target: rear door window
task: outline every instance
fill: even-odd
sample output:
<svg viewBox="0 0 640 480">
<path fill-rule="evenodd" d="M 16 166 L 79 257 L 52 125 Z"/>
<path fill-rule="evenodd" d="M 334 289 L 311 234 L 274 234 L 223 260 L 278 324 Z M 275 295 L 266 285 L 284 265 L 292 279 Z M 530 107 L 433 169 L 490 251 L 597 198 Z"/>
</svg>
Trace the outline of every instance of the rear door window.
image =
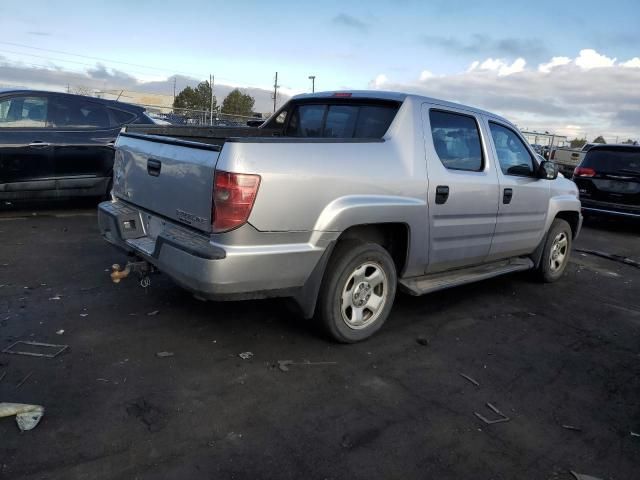
<svg viewBox="0 0 640 480">
<path fill-rule="evenodd" d="M 395 104 L 383 105 L 371 105 L 360 103 L 301 104 L 295 107 L 287 128 L 286 135 L 294 137 L 339 138 L 345 139 L 349 138 L 368 139 L 382 138 L 388 129 L 395 116 L 399 106 Z"/>
<path fill-rule="evenodd" d="M 45 96 L 19 96 L 6 99 L 0 100 L 0 128 L 44 128 L 48 126 L 47 122 L 48 108 L 48 98 Z"/>
<path fill-rule="evenodd" d="M 111 128 L 112 125 L 108 111 L 106 107 L 96 102 L 79 98 L 57 98 L 53 100 L 53 123 L 56 128 L 85 129 L 102 129 Z"/>
<path fill-rule="evenodd" d="M 431 110 L 429 114 L 433 141 L 436 152 L 441 162 L 447 169 L 473 171 L 481 171 L 483 167 L 483 159 L 480 136 L 478 126 L 474 117 L 462 114 L 437 110 Z"/>
<path fill-rule="evenodd" d="M 111 113 L 116 125 L 121 125 L 129 123 L 133 121 L 136 117 L 136 115 L 130 112 L 124 111 L 122 110 L 109 108 L 110 113 Z"/>
</svg>

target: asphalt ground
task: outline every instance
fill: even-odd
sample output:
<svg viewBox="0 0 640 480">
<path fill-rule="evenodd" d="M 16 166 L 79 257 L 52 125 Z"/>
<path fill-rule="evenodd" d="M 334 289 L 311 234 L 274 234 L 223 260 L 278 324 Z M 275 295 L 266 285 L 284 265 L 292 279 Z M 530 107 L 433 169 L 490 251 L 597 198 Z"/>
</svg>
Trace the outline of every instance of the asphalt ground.
<svg viewBox="0 0 640 480">
<path fill-rule="evenodd" d="M 286 479 L 574 479 L 570 471 L 615 480 L 640 479 L 640 422 L 640 268 L 575 251 L 564 277 L 556 284 L 538 284 L 527 271 L 420 297 L 399 296 L 388 323 L 373 339 L 356 345 L 337 345 L 323 338 L 313 324 L 297 317 L 282 300 L 219 303 L 198 301 L 160 274 L 146 290 L 131 279 L 112 285 L 106 269 L 125 257 L 106 244 L 98 234 L 94 203 L 10 208 L 0 212 L 0 350 L 21 339 L 70 346 L 55 359 L 0 354 L 0 401 L 41 404 L 47 411 L 36 429 L 21 434 L 13 418 L 0 419 L 0 479 L 185 479 L 189 478 Z M 639 224 L 600 220 L 587 223 L 575 246 L 640 259 Z M 488 401 L 510 420 L 487 425 L 473 413 L 500 418 L 486 406 Z M 157 352 L 171 352 L 174 356 L 158 357 Z"/>
</svg>

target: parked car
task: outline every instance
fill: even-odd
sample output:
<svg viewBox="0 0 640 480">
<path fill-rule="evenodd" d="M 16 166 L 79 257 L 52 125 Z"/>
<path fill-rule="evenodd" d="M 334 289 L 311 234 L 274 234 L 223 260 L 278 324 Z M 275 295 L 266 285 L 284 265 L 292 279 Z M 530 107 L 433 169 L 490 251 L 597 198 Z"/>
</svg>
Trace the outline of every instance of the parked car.
<svg viewBox="0 0 640 480">
<path fill-rule="evenodd" d="M 572 244 L 582 225 L 576 184 L 558 176 L 553 162 L 539 162 L 516 126 L 499 116 L 469 107 L 410 94 L 365 91 L 309 94 L 295 97 L 260 128 L 235 129 L 230 136 L 224 129 L 201 129 L 199 142 L 190 141 L 199 134 L 192 129 L 128 126 L 117 140 L 113 200 L 99 205 L 99 225 L 104 239 L 140 259 L 113 270 L 112 277 L 117 282 L 134 271 L 144 275 L 155 267 L 200 298 L 222 300 L 288 296 L 294 299 L 305 317 L 317 316 L 332 337 L 341 342 L 361 341 L 379 330 L 391 312 L 397 286 L 410 294 L 419 295 L 511 272 L 533 269 L 548 283 L 559 279 L 566 268 Z"/>
<path fill-rule="evenodd" d="M 551 151 L 551 155 L 543 152 L 544 156 L 555 162 L 558 166 L 560 171 L 568 178 L 572 176 L 575 168 L 583 160 L 586 153 L 590 148 L 599 144 L 588 143 L 579 149 L 575 149 L 568 147 L 557 147 Z"/>
<path fill-rule="evenodd" d="M 578 187 L 583 213 L 591 215 L 610 215 L 622 217 L 640 218 L 640 146 L 630 145 L 596 145 L 589 149 L 580 165 L 575 169 L 573 180 Z"/>
<path fill-rule="evenodd" d="M 149 124 L 153 123 L 144 113 L 144 109 L 133 105 L 78 95 L 39 91 L 15 90 L 0 90 L 0 200 L 8 201 L 23 199 L 68 197 L 77 196 L 104 196 L 109 192 L 112 175 L 114 152 L 113 144 L 122 126 L 129 123 Z"/>
</svg>

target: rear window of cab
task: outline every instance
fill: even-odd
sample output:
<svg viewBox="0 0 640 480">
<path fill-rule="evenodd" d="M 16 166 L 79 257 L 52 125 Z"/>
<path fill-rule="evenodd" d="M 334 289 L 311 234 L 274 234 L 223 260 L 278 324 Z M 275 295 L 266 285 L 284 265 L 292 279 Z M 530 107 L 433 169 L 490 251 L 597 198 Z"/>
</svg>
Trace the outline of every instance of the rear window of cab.
<svg viewBox="0 0 640 480">
<path fill-rule="evenodd" d="M 305 138 L 365 139 L 379 139 L 383 137 L 391 124 L 400 106 L 399 102 L 373 102 L 349 100 L 351 101 L 318 101 L 292 104 L 289 108 L 282 111 L 274 120 L 284 128 L 284 135 L 288 137 Z"/>
</svg>

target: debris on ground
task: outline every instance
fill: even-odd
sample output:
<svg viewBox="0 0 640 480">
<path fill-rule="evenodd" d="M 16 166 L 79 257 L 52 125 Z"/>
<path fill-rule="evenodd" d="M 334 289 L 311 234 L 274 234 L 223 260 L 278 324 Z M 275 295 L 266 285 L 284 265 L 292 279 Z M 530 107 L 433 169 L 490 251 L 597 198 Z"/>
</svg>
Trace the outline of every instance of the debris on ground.
<svg viewBox="0 0 640 480">
<path fill-rule="evenodd" d="M 580 252 L 597 256 L 628 265 L 640 268 L 640 262 L 624 256 L 615 254 L 611 254 L 606 252 L 596 250 L 588 249 L 577 248 L 573 250 Z"/>
<path fill-rule="evenodd" d="M 21 431 L 27 431 L 31 430 L 37 426 L 44 414 L 44 407 L 39 405 L 0 402 L 0 418 L 12 416 L 16 415 L 16 423 Z"/>
<path fill-rule="evenodd" d="M 478 387 L 480 387 L 480 384 L 476 380 L 469 376 L 465 374 L 461 373 L 459 373 L 460 376 L 468 381 Z"/>
<path fill-rule="evenodd" d="M 307 361 L 303 362 L 294 362 L 291 360 L 278 360 L 278 367 L 281 371 L 285 372 L 289 371 L 289 366 L 294 365 L 306 366 L 329 365 L 333 365 L 338 363 L 336 362 L 311 362 Z"/>
<path fill-rule="evenodd" d="M 63 329 L 61 329 L 57 331 L 56 332 L 57 335 L 61 335 L 64 334 L 65 330 Z"/>
<path fill-rule="evenodd" d="M 418 337 L 416 340 L 416 342 L 420 345 L 424 346 L 428 346 L 429 344 L 429 340 L 425 337 Z"/>
<path fill-rule="evenodd" d="M 598 478 L 593 476 L 582 474 L 577 473 L 573 471 L 570 471 L 570 473 L 574 476 L 576 480 L 602 480 Z"/>
<path fill-rule="evenodd" d="M 475 416 L 487 424 L 492 424 L 506 422 L 510 421 L 509 417 L 505 415 L 493 405 L 487 401 L 486 406 L 489 408 L 495 413 L 501 417 L 501 418 L 490 420 L 479 413 L 474 411 Z"/>
<path fill-rule="evenodd" d="M 252 352 L 248 351 L 249 352 L 243 352 L 239 354 L 239 357 L 243 359 L 243 360 L 247 360 L 253 357 L 254 354 Z"/>
<path fill-rule="evenodd" d="M 57 301 L 61 300 L 61 296 L 58 294 L 57 294 L 54 296 L 49 298 L 50 301 Z"/>
<path fill-rule="evenodd" d="M 159 358 L 173 357 L 175 353 L 166 351 L 160 351 L 162 352 L 157 352 L 156 355 Z"/>
<path fill-rule="evenodd" d="M 54 358 L 64 351 L 68 349 L 69 345 L 60 345 L 29 341 L 17 341 L 2 350 L 2 353 L 14 354 L 39 357 Z M 14 350 L 14 347 L 20 346 L 35 347 L 35 349 L 25 350 Z M 44 350 L 44 352 L 33 351 L 33 350 Z"/>
<path fill-rule="evenodd" d="M 150 316 L 155 316 L 159 314 L 159 310 L 153 310 L 155 311 L 148 312 L 147 315 Z"/>
<path fill-rule="evenodd" d="M 34 372 L 29 372 L 16 386 L 15 388 L 17 389 L 21 387 L 31 376 L 33 373 Z"/>
<path fill-rule="evenodd" d="M 560 426 L 565 429 L 575 431 L 580 431 L 581 433 L 582 429 L 580 428 L 572 425 L 564 424 Z"/>
</svg>

